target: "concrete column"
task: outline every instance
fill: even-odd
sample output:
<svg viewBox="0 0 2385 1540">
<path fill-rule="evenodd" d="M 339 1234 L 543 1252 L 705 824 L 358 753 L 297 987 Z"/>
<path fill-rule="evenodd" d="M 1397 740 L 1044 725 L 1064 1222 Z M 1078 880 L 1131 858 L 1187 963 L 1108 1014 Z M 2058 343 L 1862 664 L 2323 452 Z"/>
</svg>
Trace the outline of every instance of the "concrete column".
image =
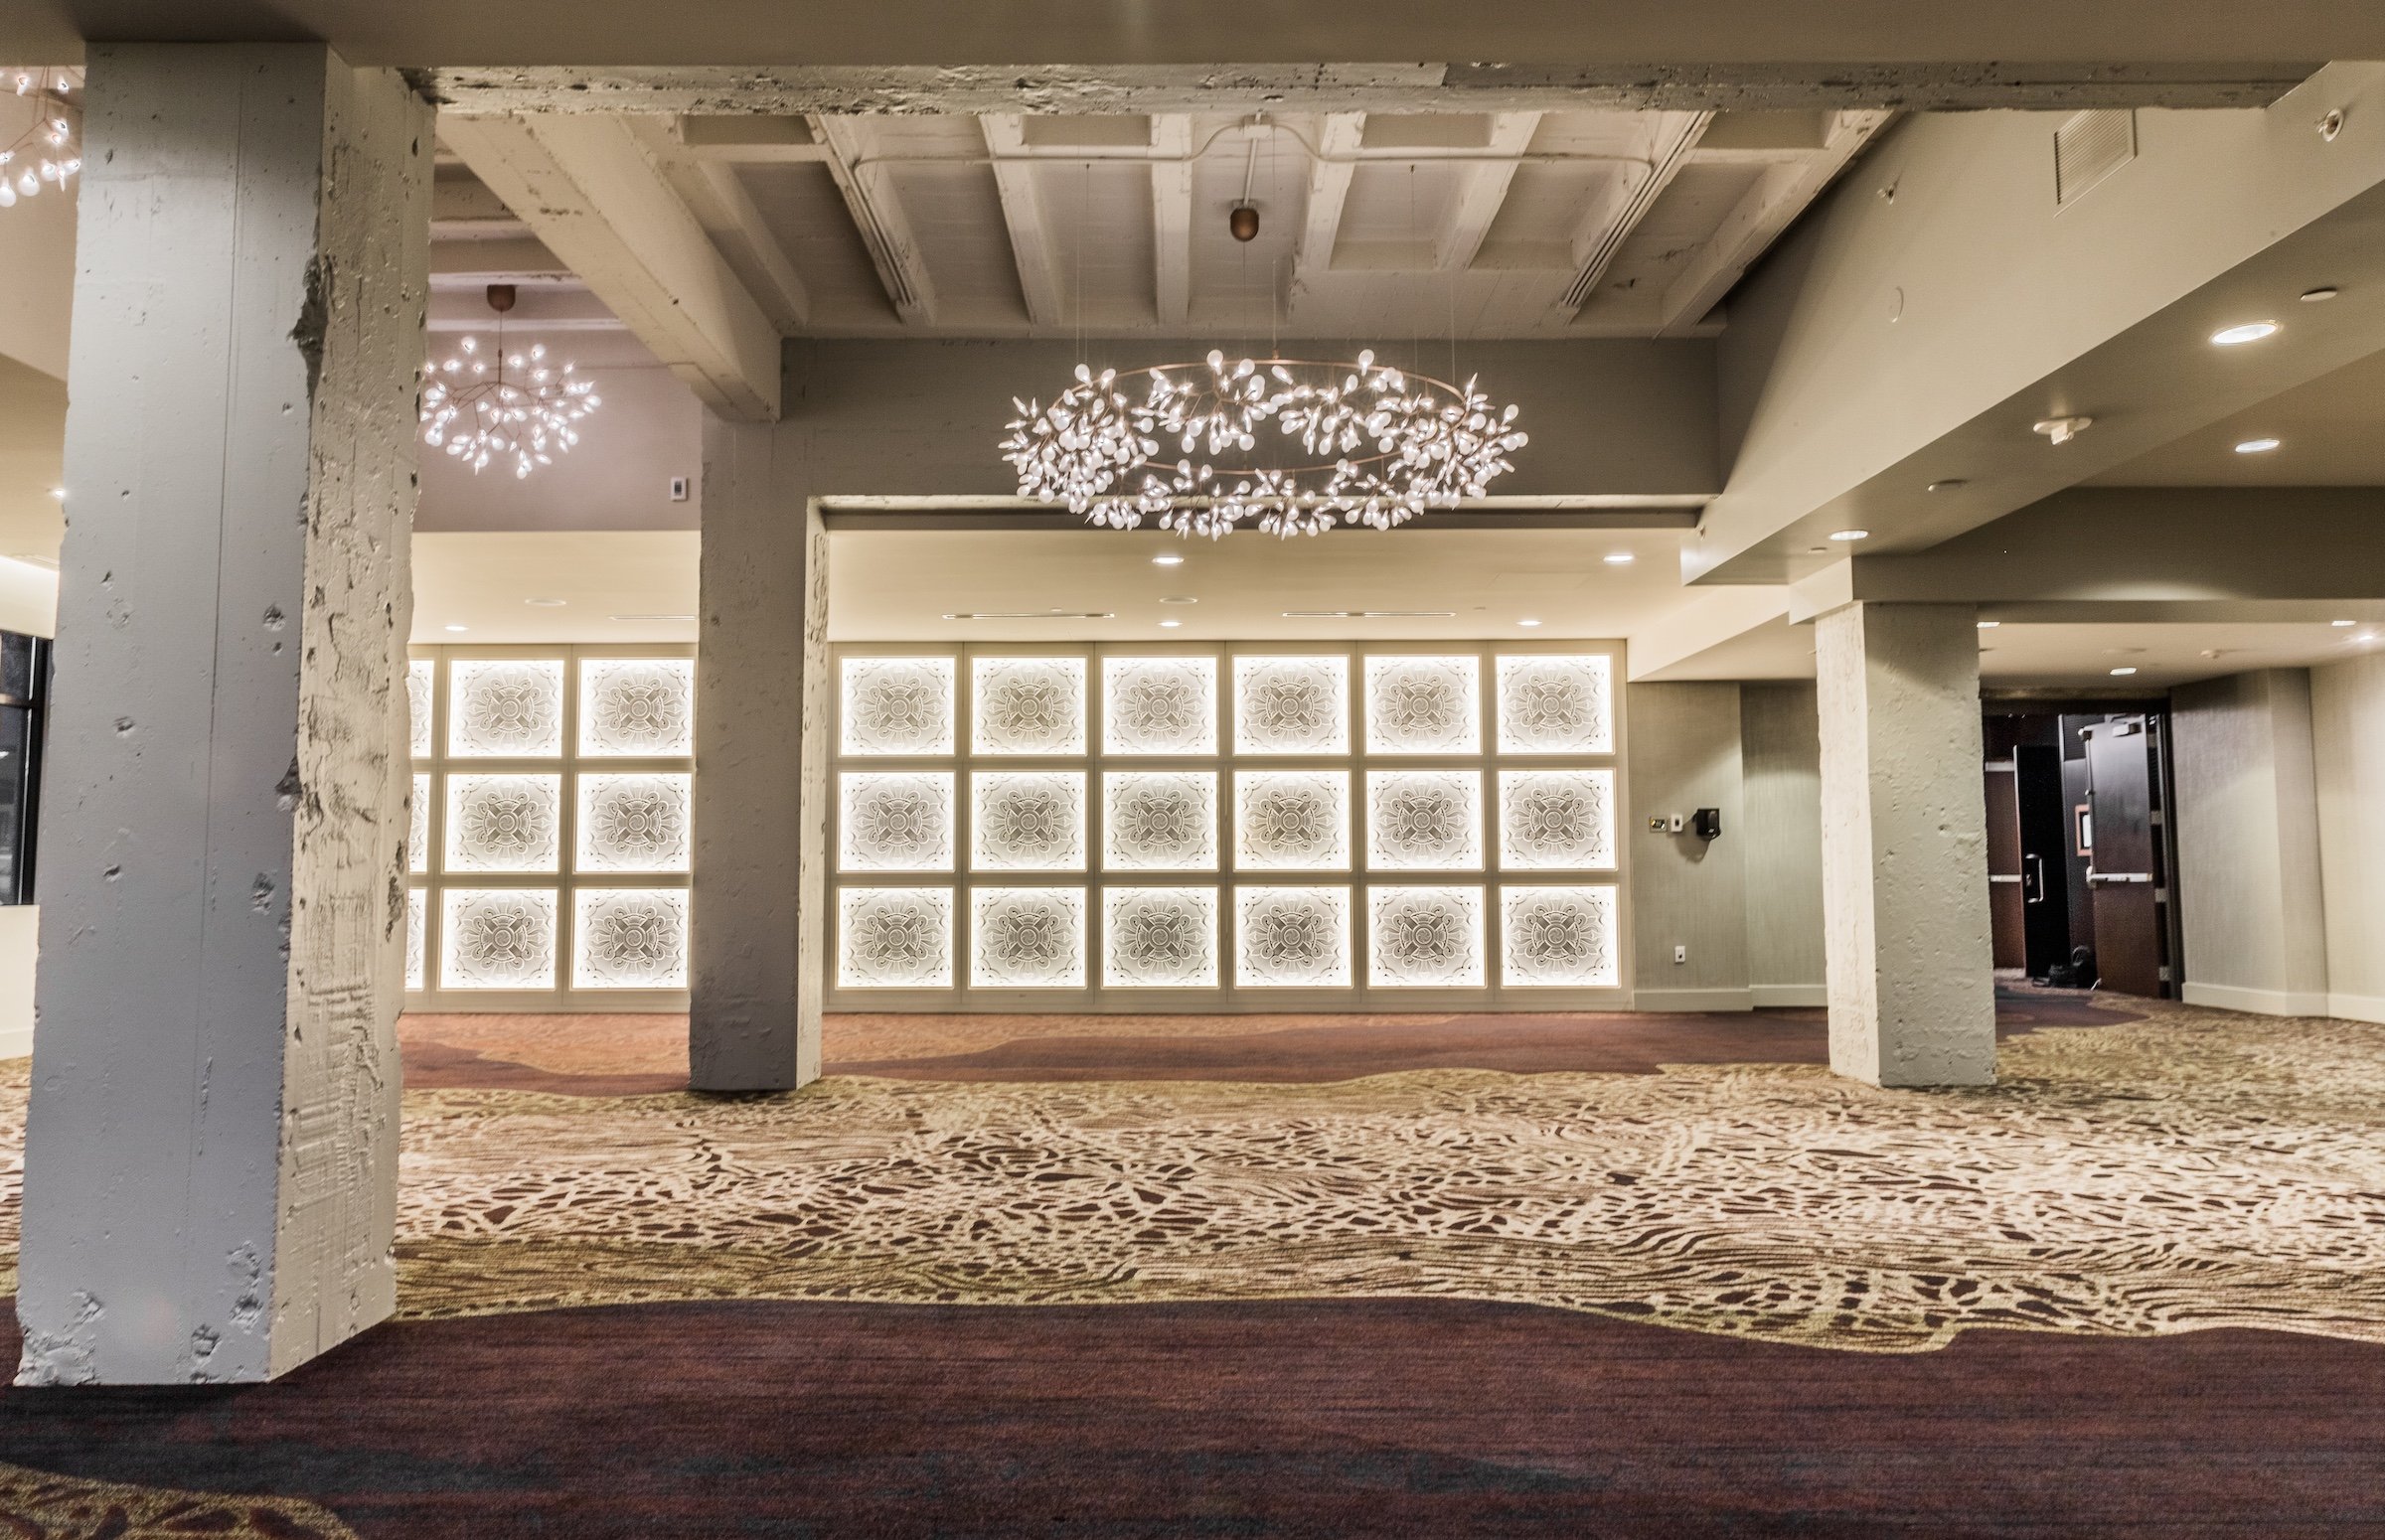
<svg viewBox="0 0 2385 1540">
<path fill-rule="evenodd" d="M 705 428 L 693 872 L 691 1081 L 697 1090 L 782 1090 L 806 1085 L 820 1074 L 820 1017 L 826 962 L 825 867 L 831 686 L 827 659 L 828 539 L 797 460 L 773 424 L 730 422 L 708 411 Z"/>
<path fill-rule="evenodd" d="M 1816 621 L 1820 711 L 1824 904 L 1831 1062 L 1835 1072 L 1878 1085 L 1905 1087 L 1984 1085 L 1993 1081 L 1995 1045 L 1975 609 L 1968 605 L 1857 602 L 1825 613 Z"/>
<path fill-rule="evenodd" d="M 398 1076 L 394 1031 L 402 986 L 406 765 L 401 660 L 410 622 L 409 541 L 426 276 L 431 112 L 391 71 L 352 71 L 320 45 L 90 47 L 65 473 L 70 497 L 43 857 L 42 948 L 23 1221 L 20 1384 L 253 1381 L 286 1371 L 378 1321 L 392 1310 Z"/>
</svg>

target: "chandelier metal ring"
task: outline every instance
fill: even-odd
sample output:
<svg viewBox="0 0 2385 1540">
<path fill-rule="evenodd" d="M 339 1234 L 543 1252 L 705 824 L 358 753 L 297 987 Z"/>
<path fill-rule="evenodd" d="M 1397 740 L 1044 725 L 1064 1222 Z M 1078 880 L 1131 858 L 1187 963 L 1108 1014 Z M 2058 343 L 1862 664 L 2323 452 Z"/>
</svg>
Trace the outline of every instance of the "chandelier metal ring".
<svg viewBox="0 0 2385 1540">
<path fill-rule="evenodd" d="M 1352 362 L 1284 358 L 1227 359 L 1214 349 L 1204 361 L 1093 373 L 1086 364 L 1048 407 L 1021 399 L 1001 449 L 1018 474 L 1021 496 L 1061 505 L 1098 526 L 1132 530 L 1149 520 L 1180 534 L 1220 538 L 1247 521 L 1273 536 L 1315 535 L 1342 525 L 1386 529 L 1485 492 L 1490 480 L 1513 468 L 1507 455 L 1529 440 L 1514 424 L 1518 407 L 1496 408 L 1471 378 L 1463 385 L 1378 363 L 1369 349 Z M 1252 455 L 1271 422 L 1275 441 L 1297 444 L 1309 458 L 1300 464 L 1218 463 L 1225 454 Z M 1121 383 L 1148 380 L 1139 399 Z"/>
</svg>

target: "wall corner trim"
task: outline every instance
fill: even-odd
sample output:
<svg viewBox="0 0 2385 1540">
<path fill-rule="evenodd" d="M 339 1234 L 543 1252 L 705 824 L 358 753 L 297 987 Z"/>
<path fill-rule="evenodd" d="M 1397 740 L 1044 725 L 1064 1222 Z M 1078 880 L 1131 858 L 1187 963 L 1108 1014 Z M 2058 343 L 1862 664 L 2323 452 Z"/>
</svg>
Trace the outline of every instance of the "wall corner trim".
<svg viewBox="0 0 2385 1540">
<path fill-rule="evenodd" d="M 2182 985 L 2181 998 L 2185 1003 L 2252 1013 L 2280 1016 L 2320 1016 L 2345 1013 L 2341 1008 L 2330 1009 L 2331 1003 L 2338 1006 L 2346 1002 L 2363 1003 L 2385 1013 L 2385 1001 L 2357 1001 L 2355 997 L 2341 996 L 2330 997 L 2320 992 L 2291 992 L 2189 982 Z M 2385 1019 L 2385 1014 L 2364 1019 Z"/>
</svg>

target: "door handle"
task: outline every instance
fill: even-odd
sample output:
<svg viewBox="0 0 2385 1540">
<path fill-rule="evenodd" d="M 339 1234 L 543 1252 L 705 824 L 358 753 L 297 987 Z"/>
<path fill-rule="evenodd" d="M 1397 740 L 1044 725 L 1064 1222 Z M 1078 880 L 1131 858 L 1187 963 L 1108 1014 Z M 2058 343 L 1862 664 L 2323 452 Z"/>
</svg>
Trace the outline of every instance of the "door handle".
<svg viewBox="0 0 2385 1540">
<path fill-rule="evenodd" d="M 2025 857 L 2029 864 L 2029 869 L 2024 876 L 2024 903 L 2032 905 L 2042 903 L 2046 897 L 2043 856 L 2030 851 Z"/>
<path fill-rule="evenodd" d="M 2148 884 L 2153 880 L 2150 872 L 2100 872 L 2090 868 L 2087 879 L 2090 883 Z"/>
</svg>

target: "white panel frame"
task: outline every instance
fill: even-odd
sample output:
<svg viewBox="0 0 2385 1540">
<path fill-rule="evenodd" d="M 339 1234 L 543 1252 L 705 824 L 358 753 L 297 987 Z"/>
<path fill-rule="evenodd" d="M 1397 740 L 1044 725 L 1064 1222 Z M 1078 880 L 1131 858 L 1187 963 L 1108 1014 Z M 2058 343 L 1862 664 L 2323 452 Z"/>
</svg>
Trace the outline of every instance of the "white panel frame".
<svg viewBox="0 0 2385 1540">
<path fill-rule="evenodd" d="M 933 769 L 955 775 L 958 869 L 947 878 L 909 872 L 829 874 L 833 890 L 949 881 L 952 888 L 954 984 L 945 990 L 855 990 L 840 985 L 841 959 L 829 961 L 826 1004 L 831 1010 L 1218 1012 L 1482 1009 L 1628 1008 L 1632 997 L 1628 839 L 1615 830 L 1614 864 L 1598 868 L 1502 871 L 1499 851 L 1500 770 L 1598 769 L 1611 775 L 1618 826 L 1629 803 L 1625 772 L 1628 736 L 1622 644 L 1608 639 L 1553 639 L 1528 642 L 1068 644 L 842 644 L 833 650 L 836 679 L 851 657 L 936 656 L 953 659 L 956 692 L 954 752 L 920 757 L 838 755 L 831 775 L 851 770 Z M 969 932 L 974 887 L 1063 886 L 1084 889 L 1086 983 L 1082 989 L 980 989 L 970 983 L 974 939 Z M 1258 989 L 1236 985 L 1235 897 L 1243 887 L 1344 887 L 1350 894 L 1352 982 L 1341 989 Z M 1509 885 L 1613 887 L 1618 978 L 1613 988 L 1508 987 L 1501 976 L 1503 891 Z M 1465 886 L 1482 891 L 1484 982 L 1470 988 L 1369 987 L 1368 894 L 1376 886 Z M 974 871 L 973 771 L 1081 771 L 1087 784 L 1084 869 Z M 1504 754 L 1497 745 L 1497 660 L 1530 653 L 1605 656 L 1614 742 L 1598 754 Z M 1481 775 L 1479 860 L 1465 869 L 1372 868 L 1365 857 L 1368 771 L 1455 769 Z M 1349 774 L 1347 870 L 1242 869 L 1236 858 L 1237 771 L 1331 770 Z M 1478 739 L 1473 752 L 1378 754 L 1365 748 L 1365 659 L 1386 655 L 1471 656 L 1477 663 Z M 1109 867 L 1106 862 L 1106 773 L 1174 770 L 1215 775 L 1217 868 L 1198 872 Z M 1330 754 L 1237 753 L 1233 728 L 1238 658 L 1297 655 L 1337 656 L 1347 668 L 1347 751 Z M 975 753 L 974 687 L 978 659 L 1066 656 L 1085 661 L 1086 751 L 1065 756 Z M 1212 891 L 1218 983 L 1207 988 L 1108 986 L 1105 894 L 1114 888 L 1198 887 Z M 1181 655 L 1215 660 L 1216 751 L 1197 755 L 1118 754 L 1109 749 L 1104 713 L 1107 659 Z M 844 742 L 842 685 L 831 742 Z M 833 805 L 830 848 L 842 847 Z"/>
</svg>

